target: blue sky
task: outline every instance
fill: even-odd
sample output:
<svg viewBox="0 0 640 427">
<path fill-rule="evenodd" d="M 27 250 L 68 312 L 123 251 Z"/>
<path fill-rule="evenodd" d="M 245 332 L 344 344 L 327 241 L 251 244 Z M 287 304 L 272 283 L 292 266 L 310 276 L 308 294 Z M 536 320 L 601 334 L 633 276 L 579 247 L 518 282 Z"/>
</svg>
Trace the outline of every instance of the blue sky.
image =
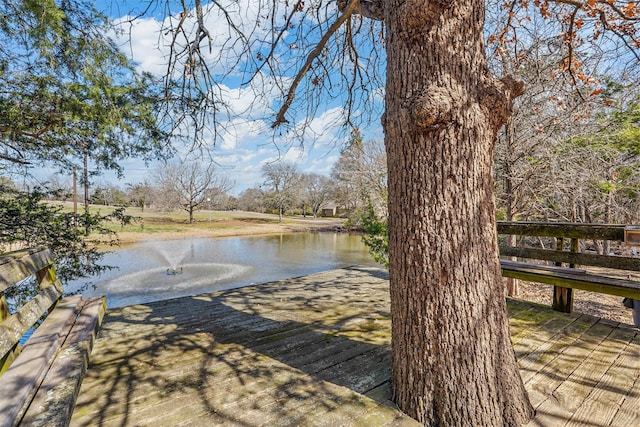
<svg viewBox="0 0 640 427">
<path fill-rule="evenodd" d="M 224 173 L 236 184 L 231 193 L 237 194 L 245 189 L 262 183 L 260 171 L 263 164 L 279 160 L 291 161 L 303 172 L 311 172 L 328 175 L 339 156 L 339 151 L 345 138 L 336 124 L 340 116 L 345 114 L 339 100 L 320 99 L 318 108 L 311 117 L 306 116 L 304 111 L 291 111 L 295 121 L 290 128 L 294 133 L 304 122 L 305 134 L 300 138 L 293 138 L 285 131 L 274 134 L 270 125 L 283 98 L 276 93 L 263 90 L 269 84 L 286 84 L 296 67 L 289 67 L 288 75 L 262 75 L 250 85 L 241 85 L 241 74 L 228 73 L 225 62 L 230 62 L 234 59 L 217 51 L 221 46 L 216 45 L 218 39 L 224 41 L 228 26 L 223 17 L 215 13 L 206 14 L 206 27 L 221 37 L 215 37 L 209 54 L 214 72 L 227 73 L 225 79 L 215 89 L 223 94 L 231 112 L 231 116 L 222 120 L 218 129 L 219 136 L 214 145 L 213 138 L 207 142 L 210 156 L 218 166 L 219 173 Z M 147 71 L 159 76 L 165 74 L 168 49 L 166 28 L 161 7 L 152 9 L 148 15 L 128 23 L 128 13 L 134 13 L 147 3 L 123 0 L 106 0 L 105 12 L 117 22 L 127 22 L 122 28 L 128 33 L 117 37 L 122 49 L 138 67 L 140 71 Z M 150 179 L 150 170 L 157 168 L 159 164 L 150 164 L 147 168 L 141 161 L 130 160 L 121 163 L 124 168 L 124 178 L 120 179 L 107 172 L 93 182 L 108 183 L 124 187 L 125 183 L 135 183 Z M 253 25 L 260 12 L 254 9 L 255 0 L 223 0 L 222 3 L 234 3 L 244 22 Z M 361 130 L 367 139 L 382 138 L 382 129 L 377 116 Z M 253 34 L 256 39 L 269 40 L 269 27 L 265 26 L 262 34 Z M 177 146 L 181 156 L 186 156 L 183 147 Z M 288 54 L 304 55 L 305 51 Z M 250 30 L 257 31 L 255 25 Z"/>
</svg>

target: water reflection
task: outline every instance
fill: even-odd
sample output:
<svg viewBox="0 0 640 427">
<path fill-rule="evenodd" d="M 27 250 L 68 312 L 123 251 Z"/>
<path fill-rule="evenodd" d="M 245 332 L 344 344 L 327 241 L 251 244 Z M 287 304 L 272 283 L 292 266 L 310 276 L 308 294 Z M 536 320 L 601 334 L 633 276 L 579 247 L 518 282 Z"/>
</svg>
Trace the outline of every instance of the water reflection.
<svg viewBox="0 0 640 427">
<path fill-rule="evenodd" d="M 367 252 L 359 237 L 342 233 L 295 233 L 289 234 L 252 237 L 239 237 L 210 239 L 206 238 L 144 242 L 107 254 L 103 263 L 119 267 L 97 277 L 77 281 L 69 285 L 70 292 L 81 289 L 84 296 L 107 295 L 109 306 L 116 307 L 245 286 L 250 284 L 283 279 L 353 265 L 376 265 Z"/>
</svg>

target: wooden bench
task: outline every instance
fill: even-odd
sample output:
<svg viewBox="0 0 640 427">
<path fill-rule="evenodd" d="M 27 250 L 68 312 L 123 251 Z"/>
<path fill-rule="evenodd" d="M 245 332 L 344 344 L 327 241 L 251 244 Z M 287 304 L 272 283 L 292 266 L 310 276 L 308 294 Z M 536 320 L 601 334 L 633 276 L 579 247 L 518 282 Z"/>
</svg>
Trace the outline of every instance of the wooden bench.
<svg viewBox="0 0 640 427">
<path fill-rule="evenodd" d="M 62 285 L 56 277 L 51 250 L 40 248 L 9 253 L 0 257 L 0 427 L 23 425 L 27 426 L 50 425 L 61 426 L 68 425 L 82 380 L 85 374 L 93 343 L 106 309 L 106 297 L 84 299 L 78 295 L 62 298 Z M 38 293 L 14 313 L 9 313 L 6 291 L 34 274 L 39 288 Z M 20 341 L 28 331 L 34 331 L 23 345 Z M 34 327 L 43 318 L 42 323 Z"/>
<path fill-rule="evenodd" d="M 510 259 L 501 259 L 502 275 L 506 277 L 554 285 L 554 293 L 553 308 L 560 311 L 571 312 L 573 305 L 572 288 L 630 298 L 640 300 L 640 281 L 629 279 L 624 272 L 633 271 L 640 272 L 640 258 L 623 256 L 602 255 L 580 252 L 581 242 L 603 240 L 624 242 L 625 225 L 525 222 L 514 222 L 498 221 L 498 235 L 530 236 L 553 239 L 556 243 L 550 248 L 535 247 L 522 241 L 518 246 L 509 246 L 501 242 L 500 247 L 501 256 L 511 258 L 516 257 L 517 261 Z M 598 273 L 579 267 L 599 267 Z M 543 262 L 549 262 L 553 265 L 544 265 Z M 525 262 L 520 259 L 531 260 Z"/>
</svg>

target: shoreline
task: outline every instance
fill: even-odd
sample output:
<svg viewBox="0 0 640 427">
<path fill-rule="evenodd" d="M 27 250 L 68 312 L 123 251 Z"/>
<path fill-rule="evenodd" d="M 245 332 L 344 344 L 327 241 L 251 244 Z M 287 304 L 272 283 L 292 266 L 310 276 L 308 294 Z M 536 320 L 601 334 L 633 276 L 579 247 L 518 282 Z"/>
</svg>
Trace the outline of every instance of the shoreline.
<svg viewBox="0 0 640 427">
<path fill-rule="evenodd" d="M 348 233 L 353 231 L 344 228 L 344 220 L 338 219 L 291 217 L 285 217 L 282 223 L 277 222 L 277 215 L 262 214 L 249 216 L 245 212 L 207 221 L 205 216 L 192 224 L 170 220 L 165 222 L 160 218 L 147 218 L 147 232 L 142 225 L 139 230 L 131 230 L 117 231 L 117 244 L 111 246 L 106 242 L 99 245 L 100 249 L 106 250 L 126 247 L 140 242 L 184 239 L 193 238 L 218 238 L 286 234 L 302 232 L 332 232 L 339 231 Z M 632 325 L 631 311 L 622 306 L 620 297 L 577 290 L 575 297 L 575 311 L 614 321 Z M 553 288 L 549 286 L 527 282 L 521 282 L 520 295 L 516 299 L 542 304 L 546 306 L 550 305 Z M 153 226 L 160 223 L 172 229 L 154 229 Z"/>
<path fill-rule="evenodd" d="M 246 222 L 242 224 L 230 224 L 226 221 L 219 221 L 212 227 L 202 227 L 197 224 L 191 224 L 183 229 L 168 231 L 116 231 L 117 241 L 116 246 L 128 245 L 146 241 L 175 240 L 200 237 L 205 238 L 214 238 L 284 234 L 302 232 L 348 232 L 343 227 L 343 221 L 311 220 L 289 220 L 297 222 L 277 223 L 258 223 Z"/>
</svg>

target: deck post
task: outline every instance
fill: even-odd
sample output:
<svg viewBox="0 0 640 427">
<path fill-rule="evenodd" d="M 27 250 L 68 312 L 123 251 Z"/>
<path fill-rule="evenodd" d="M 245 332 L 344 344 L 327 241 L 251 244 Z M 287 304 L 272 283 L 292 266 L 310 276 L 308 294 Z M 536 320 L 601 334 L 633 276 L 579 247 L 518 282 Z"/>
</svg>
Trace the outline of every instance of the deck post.
<svg viewBox="0 0 640 427">
<path fill-rule="evenodd" d="M 506 277 L 506 283 L 507 295 L 510 297 L 519 297 L 519 282 L 517 278 Z M 516 247 L 516 235 L 510 235 L 507 235 L 507 246 L 512 247 Z M 508 257 L 509 260 L 515 261 L 518 259 L 515 257 Z"/>
<path fill-rule="evenodd" d="M 573 289 L 558 286 L 554 286 L 552 306 L 554 310 L 567 313 L 571 313 L 573 310 Z M 571 252 L 577 252 L 579 249 L 578 239 L 572 237 L 571 242 Z M 556 250 L 560 251 L 564 250 L 564 238 L 557 238 Z M 556 266 L 562 266 L 562 262 L 556 262 Z M 575 268 L 576 264 L 570 264 L 569 268 Z"/>
</svg>

